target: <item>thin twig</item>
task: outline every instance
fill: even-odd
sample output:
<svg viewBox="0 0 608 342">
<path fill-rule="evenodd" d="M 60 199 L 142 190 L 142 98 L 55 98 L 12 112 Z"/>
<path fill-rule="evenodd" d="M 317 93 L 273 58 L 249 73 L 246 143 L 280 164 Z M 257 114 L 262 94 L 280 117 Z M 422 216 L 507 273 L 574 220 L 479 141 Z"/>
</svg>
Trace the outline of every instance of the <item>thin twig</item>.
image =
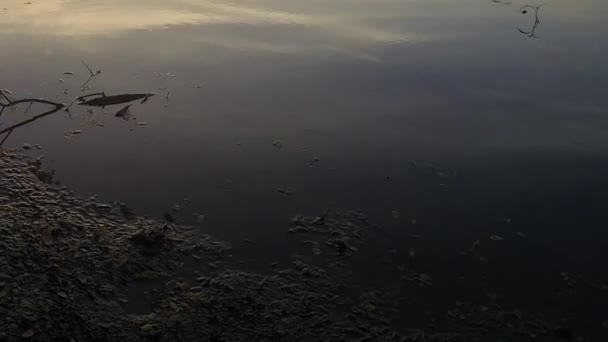
<svg viewBox="0 0 608 342">
<path fill-rule="evenodd" d="M 29 110 L 30 110 L 33 105 L 33 102 L 30 102 L 30 104 L 25 111 L 24 114 L 27 114 Z"/>
<path fill-rule="evenodd" d="M 101 69 L 95 72 L 91 69 L 85 61 L 81 59 L 81 62 L 89 72 L 89 77 L 81 86 L 81 91 L 84 91 L 84 89 L 93 78 L 101 73 Z"/>
<path fill-rule="evenodd" d="M 56 106 L 63 106 L 65 105 L 56 102 L 44 99 L 38 98 L 39 99 L 31 98 L 27 98 L 25 99 L 13 100 L 6 104 L 2 103 L 0 103 L 1 108 L 2 107 L 13 107 L 16 105 L 24 103 L 29 103 L 31 102 L 45 104 Z"/>
<path fill-rule="evenodd" d="M 6 108 L 15 108 L 16 105 L 23 103 L 30 103 L 30 105 L 26 111 L 27 112 L 34 103 L 38 103 L 50 105 L 54 106 L 54 108 L 50 110 L 40 114 L 36 115 L 29 119 L 8 127 L 0 131 L 0 135 L 7 134 L 0 143 L 0 147 L 5 142 L 15 129 L 28 124 L 39 119 L 57 112 L 66 106 L 63 104 L 43 99 L 26 99 L 12 100 L 6 96 L 2 90 L 0 90 L 0 95 L 8 102 L 6 103 L 0 102 L 0 117 Z"/>
<path fill-rule="evenodd" d="M 5 94 L 6 90 L 0 90 L 0 96 L 2 96 L 9 104 L 12 100 Z"/>
<path fill-rule="evenodd" d="M 85 61 L 81 59 L 82 60 L 80 60 L 82 64 L 86 67 L 90 74 L 90 75 L 94 75 L 94 74 L 93 70 L 89 67 Z"/>
<path fill-rule="evenodd" d="M 535 12 L 534 13 L 534 23 L 531 29 L 528 31 L 522 30 L 518 25 L 518 30 L 523 34 L 531 38 L 541 38 L 537 36 L 536 35 L 536 30 L 540 24 L 541 22 L 539 16 L 539 14 L 540 8 L 544 6 L 545 4 L 535 6 L 531 5 L 526 5 L 521 7 L 520 9 L 521 13 L 526 14 L 528 9 L 530 9 Z"/>
<path fill-rule="evenodd" d="M 6 128 L 0 131 L 0 135 L 13 131 L 15 129 L 28 124 L 32 122 L 36 121 L 44 117 L 52 114 L 57 112 L 66 106 L 62 104 L 56 104 L 55 108 L 52 109 L 46 112 L 36 115 L 29 119 L 16 124 Z"/>
<path fill-rule="evenodd" d="M 14 130 L 10 130 L 3 139 L 0 143 L 0 148 L 4 143 L 8 138 L 9 138 L 13 131 Z"/>
</svg>

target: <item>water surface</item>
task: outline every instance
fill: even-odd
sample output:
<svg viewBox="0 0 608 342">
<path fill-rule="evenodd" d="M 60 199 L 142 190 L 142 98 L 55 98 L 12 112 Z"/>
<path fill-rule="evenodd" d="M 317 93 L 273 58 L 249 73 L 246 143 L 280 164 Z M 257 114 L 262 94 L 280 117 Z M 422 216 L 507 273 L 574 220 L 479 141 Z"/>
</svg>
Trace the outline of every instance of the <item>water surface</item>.
<svg viewBox="0 0 608 342">
<path fill-rule="evenodd" d="M 581 272 L 606 281 L 601 261 L 606 258 L 605 197 L 608 190 L 607 60 L 608 2 L 549 0 L 540 10 L 534 39 L 520 32 L 534 28 L 534 10 L 521 14 L 520 6 L 542 4 L 531 1 L 497 3 L 489 0 L 213 1 L 85 1 L 51 0 L 31 2 L 4 0 L 0 4 L 0 88 L 9 88 L 16 96 L 43 97 L 67 103 L 80 94 L 88 73 L 81 61 L 103 72 L 92 80 L 89 92 L 102 91 L 108 93 L 157 92 L 147 103 L 132 106 L 134 120 L 126 121 L 112 116 L 116 108 L 95 109 L 93 114 L 75 105 L 70 115 L 59 113 L 14 132 L 7 145 L 41 144 L 47 168 L 57 169 L 56 178 L 85 197 L 98 193 L 103 200 L 127 202 L 136 212 L 158 218 L 186 197 L 191 200 L 184 211 L 174 214 L 179 222 L 194 223 L 194 212 L 206 214 L 202 230 L 237 243 L 245 237 L 256 241 L 243 252 L 251 259 L 267 261 L 290 252 L 283 235 L 290 217 L 297 213 L 316 214 L 331 208 L 361 211 L 393 234 L 396 247 L 408 251 L 410 234 L 423 234 L 431 243 L 422 255 L 440 271 L 450 273 L 449 258 L 470 247 L 475 238 L 498 234 L 516 242 L 496 251 L 496 286 L 529 291 L 529 295 L 510 294 L 522 303 L 533 303 L 534 294 L 524 277 L 535 275 L 539 284 L 559 282 L 560 271 Z M 583 310 L 597 327 L 603 317 L 590 305 Z M 6 114 L 4 120 L 18 120 L 25 108 Z M 66 140 L 64 134 L 79 129 L 83 133 Z M 526 233 L 527 243 L 517 240 L 517 232 Z"/>
</svg>

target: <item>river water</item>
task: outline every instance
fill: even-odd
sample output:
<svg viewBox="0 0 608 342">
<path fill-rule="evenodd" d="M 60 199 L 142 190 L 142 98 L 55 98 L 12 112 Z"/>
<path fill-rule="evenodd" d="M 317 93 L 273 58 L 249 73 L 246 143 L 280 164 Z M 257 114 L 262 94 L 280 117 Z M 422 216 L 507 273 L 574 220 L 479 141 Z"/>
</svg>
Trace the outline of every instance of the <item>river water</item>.
<svg viewBox="0 0 608 342">
<path fill-rule="evenodd" d="M 503 288 L 506 297 L 523 305 L 542 307 L 548 302 L 537 297 L 562 280 L 563 272 L 578 273 L 605 283 L 608 277 L 601 261 L 607 258 L 606 197 L 608 190 L 608 64 L 608 2 L 597 0 L 550 0 L 543 3 L 531 1 L 447 0 L 230 0 L 101 1 L 48 0 L 42 1 L 0 0 L 0 89 L 9 89 L 15 97 L 41 97 L 68 104 L 81 95 L 95 91 L 110 94 L 156 92 L 146 103 L 133 103 L 130 120 L 113 117 L 118 107 L 88 109 L 74 104 L 69 114 L 61 112 L 14 131 L 6 146 L 41 145 L 28 153 L 44 156 L 44 167 L 56 170 L 56 179 L 82 196 L 98 195 L 105 201 L 124 201 L 139 214 L 160 218 L 169 211 L 179 223 L 196 224 L 203 231 L 237 244 L 247 238 L 242 253 L 255 263 L 291 253 L 283 235 L 293 214 L 317 215 L 329 209 L 358 210 L 392 234 L 392 247 L 408 252 L 411 234 L 423 235 L 426 242 L 417 247 L 418 254 L 435 272 L 456 273 L 449 262 L 477 239 L 497 235 L 505 240 L 488 250 L 496 287 Z M 578 329 L 599 331 L 608 314 L 599 303 L 606 303 L 606 293 L 601 300 L 576 299 L 570 307 L 590 326 Z M 3 127 L 33 113 L 24 107 L 3 115 Z M 84 64 L 101 72 L 82 88 L 90 73 Z M 195 220 L 195 212 L 206 216 L 202 223 Z M 177 203 L 185 209 L 171 211 Z"/>
</svg>

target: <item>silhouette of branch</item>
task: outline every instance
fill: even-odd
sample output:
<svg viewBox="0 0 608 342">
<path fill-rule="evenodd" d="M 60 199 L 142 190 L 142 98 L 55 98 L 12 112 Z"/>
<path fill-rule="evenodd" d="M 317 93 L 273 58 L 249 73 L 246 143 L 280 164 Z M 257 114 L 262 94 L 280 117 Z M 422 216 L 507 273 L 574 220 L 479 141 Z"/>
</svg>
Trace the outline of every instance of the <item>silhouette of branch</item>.
<svg viewBox="0 0 608 342">
<path fill-rule="evenodd" d="M 536 35 L 536 30 L 540 24 L 541 22 L 539 16 L 539 12 L 541 7 L 545 5 L 545 4 L 535 6 L 531 5 L 526 5 L 521 7 L 520 10 L 522 14 L 527 14 L 528 10 L 532 10 L 534 13 L 534 23 L 530 30 L 526 30 L 528 31 L 521 29 L 518 25 L 518 30 L 523 34 L 531 38 L 541 38 L 537 36 Z"/>
<path fill-rule="evenodd" d="M 102 73 L 101 69 L 98 70 L 94 72 L 88 65 L 85 61 L 81 59 L 81 62 L 89 72 L 89 76 L 87 80 L 81 85 L 81 90 L 84 90 L 85 88 L 92 79 L 96 76 Z"/>
<path fill-rule="evenodd" d="M 2 114 L 6 108 L 13 107 L 19 104 L 24 103 L 30 103 L 30 107 L 28 109 L 35 103 L 45 104 L 48 105 L 52 105 L 54 108 L 50 110 L 34 116 L 32 118 L 25 120 L 1 130 L 0 131 L 0 136 L 6 134 L 6 135 L 0 143 L 1 147 L 15 129 L 26 125 L 30 123 L 38 120 L 42 118 L 55 113 L 59 111 L 66 106 L 63 104 L 48 100 L 42 99 L 17 99 L 19 100 L 12 99 L 7 96 L 4 91 L 0 90 L 0 119 Z M 4 101 L 1 100 L 3 97 Z"/>
</svg>

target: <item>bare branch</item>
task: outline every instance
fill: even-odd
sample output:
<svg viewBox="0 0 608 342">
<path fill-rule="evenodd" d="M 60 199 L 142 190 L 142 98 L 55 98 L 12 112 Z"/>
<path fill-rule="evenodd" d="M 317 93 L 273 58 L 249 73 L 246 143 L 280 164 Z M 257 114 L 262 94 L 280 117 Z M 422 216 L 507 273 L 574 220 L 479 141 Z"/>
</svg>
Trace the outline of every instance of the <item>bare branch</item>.
<svg viewBox="0 0 608 342">
<path fill-rule="evenodd" d="M 29 119 L 25 120 L 1 130 L 0 135 L 7 134 L 0 143 L 0 147 L 5 142 L 15 129 L 30 123 L 57 112 L 66 106 L 60 103 L 44 99 L 21 99 L 15 100 L 11 99 L 6 95 L 4 91 L 0 90 L 0 96 L 6 100 L 6 103 L 0 102 L 0 117 L 6 108 L 15 108 L 16 105 L 23 103 L 28 103 L 30 104 L 26 112 L 28 111 L 34 103 L 39 103 L 48 105 L 52 105 L 54 108 L 50 110 L 40 114 L 36 115 Z"/>
</svg>

